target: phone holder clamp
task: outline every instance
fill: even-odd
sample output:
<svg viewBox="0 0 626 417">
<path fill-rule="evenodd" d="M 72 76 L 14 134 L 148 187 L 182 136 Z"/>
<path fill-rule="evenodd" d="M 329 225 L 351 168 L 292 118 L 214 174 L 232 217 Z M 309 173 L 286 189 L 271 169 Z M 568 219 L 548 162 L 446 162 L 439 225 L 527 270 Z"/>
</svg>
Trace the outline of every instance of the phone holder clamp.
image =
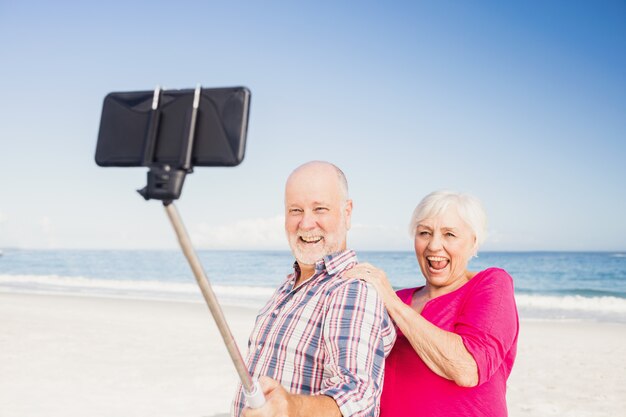
<svg viewBox="0 0 626 417">
<path fill-rule="evenodd" d="M 180 197 L 186 174 L 193 172 L 191 159 L 195 136 L 195 132 L 200 101 L 201 86 L 197 84 L 191 110 L 188 114 L 187 128 L 182 140 L 182 147 L 177 167 L 169 164 L 159 164 L 154 161 L 154 154 L 157 143 L 161 113 L 159 107 L 161 95 L 161 88 L 156 86 L 154 93 L 148 131 L 143 152 L 143 165 L 150 168 L 147 174 L 147 186 L 137 191 L 146 200 L 153 199 L 162 200 L 166 205 Z"/>
</svg>

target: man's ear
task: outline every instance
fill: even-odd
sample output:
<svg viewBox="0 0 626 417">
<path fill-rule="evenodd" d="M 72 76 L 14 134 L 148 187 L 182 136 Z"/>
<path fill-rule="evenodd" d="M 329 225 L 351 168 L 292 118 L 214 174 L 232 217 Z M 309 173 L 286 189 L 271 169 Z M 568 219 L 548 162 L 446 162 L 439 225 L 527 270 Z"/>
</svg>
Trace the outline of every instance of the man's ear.
<svg viewBox="0 0 626 417">
<path fill-rule="evenodd" d="M 353 205 L 353 201 L 350 199 L 348 199 L 345 204 L 345 214 L 346 224 L 347 230 L 349 230 L 351 226 L 351 216 Z"/>
</svg>

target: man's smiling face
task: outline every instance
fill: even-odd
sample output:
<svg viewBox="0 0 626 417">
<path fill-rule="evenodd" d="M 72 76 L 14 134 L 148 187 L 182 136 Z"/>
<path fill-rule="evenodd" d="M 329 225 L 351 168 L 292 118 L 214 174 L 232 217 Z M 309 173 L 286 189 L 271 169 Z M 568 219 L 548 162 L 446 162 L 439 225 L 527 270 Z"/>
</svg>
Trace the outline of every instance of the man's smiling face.
<svg viewBox="0 0 626 417">
<path fill-rule="evenodd" d="M 293 254 L 300 265 L 313 265 L 325 256 L 345 249 L 347 231 L 350 227 L 351 201 L 347 200 L 345 194 L 340 187 L 337 174 L 333 167 L 322 164 L 311 164 L 300 168 L 291 175 L 287 182 L 285 193 L 285 228 L 289 243 Z"/>
</svg>

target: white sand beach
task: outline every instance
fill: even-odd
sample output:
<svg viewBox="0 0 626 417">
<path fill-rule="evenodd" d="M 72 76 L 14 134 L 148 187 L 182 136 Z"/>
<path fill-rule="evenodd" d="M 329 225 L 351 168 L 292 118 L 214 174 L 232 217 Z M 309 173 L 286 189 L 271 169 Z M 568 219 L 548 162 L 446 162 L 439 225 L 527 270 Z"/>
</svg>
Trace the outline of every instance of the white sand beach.
<svg viewBox="0 0 626 417">
<path fill-rule="evenodd" d="M 237 378 L 228 355 L 206 306 L 199 303 L 131 300 L 93 297 L 0 293 L 0 415 L 4 417 L 71 417 L 75 416 L 106 417 L 121 416 L 144 417 L 207 417 L 227 415 Z M 577 416 L 611 417 L 623 415 L 626 408 L 626 325 L 579 321 L 539 321 L 523 320 L 521 329 L 517 362 L 509 382 L 508 401 L 511 416 Z M 225 306 L 224 311 L 236 339 L 243 351 L 254 319 L 255 309 Z"/>
</svg>

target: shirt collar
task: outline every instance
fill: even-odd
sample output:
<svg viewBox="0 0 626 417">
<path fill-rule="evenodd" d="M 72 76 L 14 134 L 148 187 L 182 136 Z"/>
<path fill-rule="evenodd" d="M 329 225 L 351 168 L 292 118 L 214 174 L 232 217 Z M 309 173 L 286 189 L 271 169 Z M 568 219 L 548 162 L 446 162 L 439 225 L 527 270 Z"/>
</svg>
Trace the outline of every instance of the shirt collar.
<svg viewBox="0 0 626 417">
<path fill-rule="evenodd" d="M 358 263 L 356 253 L 352 250 L 347 249 L 343 251 L 338 252 L 328 255 L 322 260 L 325 264 L 326 270 L 329 275 L 334 275 L 346 269 L 349 265 Z"/>
<path fill-rule="evenodd" d="M 358 260 L 355 251 L 347 248 L 346 250 L 340 251 L 327 255 L 315 264 L 315 275 L 317 275 L 325 270 L 328 275 L 334 275 L 342 271 L 350 265 L 358 263 Z M 294 279 L 300 271 L 297 261 L 293 262 L 294 274 L 291 275 Z"/>
</svg>

